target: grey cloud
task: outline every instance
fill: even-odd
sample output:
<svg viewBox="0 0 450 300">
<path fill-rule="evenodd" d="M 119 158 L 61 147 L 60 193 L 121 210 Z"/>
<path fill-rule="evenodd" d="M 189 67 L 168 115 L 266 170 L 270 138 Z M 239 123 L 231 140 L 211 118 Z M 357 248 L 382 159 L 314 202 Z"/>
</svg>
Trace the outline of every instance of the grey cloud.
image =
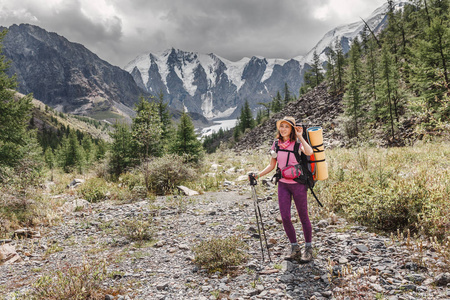
<svg viewBox="0 0 450 300">
<path fill-rule="evenodd" d="M 327 3 L 331 0 L 283 0 L 273 1 L 251 0 L 134 0 L 130 1 L 108 0 L 108 4 L 113 5 L 118 15 L 105 20 L 91 20 L 82 13 L 80 0 L 66 0 L 55 10 L 44 10 L 41 5 L 31 0 L 22 10 L 22 17 L 15 16 L 15 23 L 29 22 L 64 36 L 72 41 L 81 43 L 101 57 L 111 63 L 122 67 L 141 53 L 158 51 L 173 47 L 188 51 L 207 53 L 213 52 L 230 60 L 238 60 L 245 56 L 259 55 L 271 58 L 289 58 L 306 54 L 333 25 L 314 19 L 313 12 L 319 5 Z M 12 19 L 10 15 L 3 25 L 9 26 Z M 5 21 L 0 11 L 0 21 Z M 33 21 L 34 16 L 39 21 Z"/>
</svg>

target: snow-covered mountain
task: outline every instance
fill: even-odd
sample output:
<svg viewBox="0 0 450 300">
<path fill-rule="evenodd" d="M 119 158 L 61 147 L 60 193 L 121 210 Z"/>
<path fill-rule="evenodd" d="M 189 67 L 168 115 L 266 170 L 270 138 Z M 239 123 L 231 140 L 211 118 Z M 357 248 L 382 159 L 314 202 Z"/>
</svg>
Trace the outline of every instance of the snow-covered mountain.
<svg viewBox="0 0 450 300">
<path fill-rule="evenodd" d="M 278 91 L 283 92 L 285 82 L 289 86 L 291 93 L 297 94 L 303 82 L 304 74 L 310 67 L 315 50 L 323 63 L 326 59 L 325 51 L 329 47 L 334 47 L 336 40 L 340 42 L 345 53 L 349 50 L 351 43 L 363 31 L 364 23 L 361 21 L 338 27 L 328 32 L 306 56 L 299 56 L 289 60 L 258 57 L 244 58 L 237 62 L 233 62 L 212 53 L 204 54 L 193 52 L 187 52 L 173 48 L 159 53 L 148 53 L 139 55 L 124 68 L 132 75 L 138 86 L 152 94 L 164 93 L 164 98 L 171 107 L 187 111 L 200 113 L 209 119 L 232 118 L 239 115 L 241 106 L 247 100 L 253 110 L 261 107 L 260 102 L 266 103 L 271 101 Z M 375 11 L 365 20 L 374 32 L 379 32 L 386 24 L 387 3 Z M 408 1 L 396 1 L 397 6 L 401 7 Z"/>
</svg>

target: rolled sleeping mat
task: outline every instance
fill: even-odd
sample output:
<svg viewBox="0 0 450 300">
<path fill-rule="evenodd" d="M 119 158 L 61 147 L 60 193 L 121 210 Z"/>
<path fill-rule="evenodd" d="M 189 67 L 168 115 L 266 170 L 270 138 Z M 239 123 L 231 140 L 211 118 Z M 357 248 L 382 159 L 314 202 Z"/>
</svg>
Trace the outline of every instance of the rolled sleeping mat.
<svg viewBox="0 0 450 300">
<path fill-rule="evenodd" d="M 323 141 L 323 132 L 321 126 L 314 126 L 316 127 L 311 127 L 307 129 L 308 140 L 313 149 L 314 153 L 315 160 L 315 164 L 316 180 L 324 180 L 328 178 L 328 170 L 327 163 L 325 159 L 325 155 Z"/>
</svg>

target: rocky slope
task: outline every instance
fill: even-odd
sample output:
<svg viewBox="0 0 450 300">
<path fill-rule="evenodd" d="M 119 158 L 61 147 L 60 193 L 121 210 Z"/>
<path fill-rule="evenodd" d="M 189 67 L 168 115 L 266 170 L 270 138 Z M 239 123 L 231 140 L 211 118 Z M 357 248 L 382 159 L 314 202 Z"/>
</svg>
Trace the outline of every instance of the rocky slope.
<svg viewBox="0 0 450 300">
<path fill-rule="evenodd" d="M 328 93 L 327 83 L 323 83 L 306 94 L 298 100 L 290 103 L 280 112 L 271 116 L 267 121 L 248 132 L 237 142 L 234 148 L 238 151 L 253 149 L 260 147 L 266 148 L 270 147 L 275 138 L 276 130 L 276 121 L 286 116 L 293 116 L 296 120 L 297 124 L 304 124 L 308 127 L 315 126 L 321 126 L 323 129 L 325 147 L 331 147 L 342 146 L 344 137 L 339 128 L 338 118 L 342 111 L 342 95 L 337 96 L 333 96 Z"/>
<path fill-rule="evenodd" d="M 119 205 L 107 201 L 94 204 L 67 194 L 56 196 L 66 201 L 61 211 L 63 222 L 18 240 L 4 240 L 9 247 L 15 249 L 18 260 L 11 265 L 0 265 L 0 299 L 18 299 L 30 290 L 37 279 L 56 270 L 64 272 L 84 262 L 91 266 L 103 261 L 109 275 L 101 280 L 104 299 L 324 299 L 388 299 L 392 300 L 423 299 L 448 299 L 450 295 L 450 275 L 435 267 L 441 259 L 426 241 L 420 249 L 408 240 L 387 237 L 368 232 L 365 227 L 349 224 L 331 214 L 322 220 L 315 203 L 310 204 L 313 229 L 314 261 L 306 264 L 284 261 L 283 256 L 288 253 L 289 245 L 281 224 L 277 221 L 279 217 L 278 206 L 274 198 L 274 188 L 271 184 L 257 186 L 272 262 L 262 260 L 249 185 L 224 182 L 222 191 L 194 196 L 160 197 L 153 201 L 144 201 Z M 229 276 L 219 273 L 209 274 L 194 264 L 191 247 L 206 239 L 237 235 L 248 245 L 249 260 Z M 152 223 L 155 242 L 139 245 L 129 240 L 121 229 L 127 221 L 145 220 Z M 295 220 L 295 228 L 302 237 L 299 223 Z"/>
<path fill-rule="evenodd" d="M 406 115 L 400 116 L 400 122 L 396 131 L 396 138 L 392 139 L 390 135 L 382 128 L 385 124 L 372 124 L 372 128 L 366 128 L 366 132 L 358 139 L 357 138 L 349 139 L 345 132 L 344 119 L 342 116 L 343 110 L 342 98 L 344 94 L 332 95 L 328 92 L 327 82 L 323 82 L 322 84 L 308 92 L 298 100 L 291 102 L 278 113 L 273 115 L 267 120 L 242 136 L 242 138 L 232 147 L 237 151 L 247 151 L 261 147 L 267 150 L 271 146 L 276 134 L 276 121 L 286 116 L 293 116 L 296 120 L 298 124 L 303 124 L 308 127 L 315 126 L 321 126 L 323 130 L 323 138 L 325 148 L 343 147 L 351 147 L 357 145 L 362 142 L 375 146 L 399 146 L 412 145 L 416 140 L 423 138 L 414 130 L 421 121 L 416 117 L 409 117 Z"/>
</svg>

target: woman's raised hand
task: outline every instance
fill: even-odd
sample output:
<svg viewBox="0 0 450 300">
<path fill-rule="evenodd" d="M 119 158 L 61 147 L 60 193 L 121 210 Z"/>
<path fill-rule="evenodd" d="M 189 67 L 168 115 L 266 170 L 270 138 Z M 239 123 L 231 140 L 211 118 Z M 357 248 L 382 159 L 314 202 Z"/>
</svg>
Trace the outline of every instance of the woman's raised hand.
<svg viewBox="0 0 450 300">
<path fill-rule="evenodd" d="M 296 135 L 298 136 L 302 136 L 303 132 L 303 126 L 297 126 L 295 127 Z"/>
</svg>

